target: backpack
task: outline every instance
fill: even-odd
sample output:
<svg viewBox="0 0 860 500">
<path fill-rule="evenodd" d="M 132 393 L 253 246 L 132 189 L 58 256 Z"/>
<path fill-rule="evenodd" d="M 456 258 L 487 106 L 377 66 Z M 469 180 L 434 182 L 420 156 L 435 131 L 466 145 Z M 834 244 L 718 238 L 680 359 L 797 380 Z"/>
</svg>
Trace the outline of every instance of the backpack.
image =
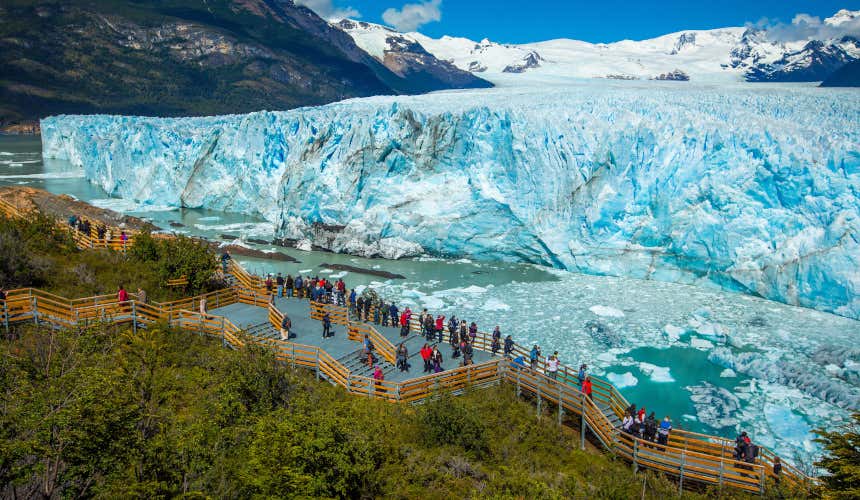
<svg viewBox="0 0 860 500">
<path fill-rule="evenodd" d="M 282 328 L 287 329 L 291 328 L 291 321 L 289 317 L 285 316 L 284 317 L 282 321 Z"/>
</svg>

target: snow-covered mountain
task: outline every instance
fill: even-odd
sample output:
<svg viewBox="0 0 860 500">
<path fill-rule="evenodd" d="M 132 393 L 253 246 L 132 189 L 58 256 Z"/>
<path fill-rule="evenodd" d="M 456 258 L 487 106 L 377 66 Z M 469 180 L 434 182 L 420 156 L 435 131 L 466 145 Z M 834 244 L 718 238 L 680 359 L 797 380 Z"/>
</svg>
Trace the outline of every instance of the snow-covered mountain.
<svg viewBox="0 0 860 500">
<path fill-rule="evenodd" d="M 820 81 L 845 64 L 860 58 L 860 33 L 854 34 L 860 21 L 860 11 L 841 10 L 833 16 L 824 20 L 816 34 L 800 37 L 775 30 L 735 27 L 707 30 L 689 30 L 640 41 L 627 40 L 605 44 L 595 44 L 576 40 L 562 39 L 520 45 L 502 44 L 485 39 L 478 42 L 467 38 L 444 36 L 437 39 L 418 33 L 399 33 L 380 25 L 347 21 L 339 26 L 350 34 L 359 46 L 381 61 L 397 50 L 395 41 L 415 45 L 442 61 L 498 84 L 507 85 L 570 78 L 665 79 L 659 76 L 683 74 L 696 81 Z"/>
<path fill-rule="evenodd" d="M 448 61 L 439 59 L 430 53 L 412 37 L 401 34 L 384 26 L 345 19 L 334 25 L 352 36 L 358 46 L 400 77 L 406 78 L 421 85 L 428 90 L 435 90 L 451 88 L 484 88 L 493 86 L 489 82 L 472 74 L 467 70 L 460 69 Z"/>
</svg>

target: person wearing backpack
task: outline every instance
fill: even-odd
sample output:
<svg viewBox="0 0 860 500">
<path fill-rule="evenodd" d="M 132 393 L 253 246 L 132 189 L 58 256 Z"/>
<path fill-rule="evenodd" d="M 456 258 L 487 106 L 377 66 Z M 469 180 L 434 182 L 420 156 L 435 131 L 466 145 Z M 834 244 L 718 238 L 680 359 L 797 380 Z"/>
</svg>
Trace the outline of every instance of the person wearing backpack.
<svg viewBox="0 0 860 500">
<path fill-rule="evenodd" d="M 367 358 L 367 362 L 368 366 L 373 366 L 373 354 L 374 346 L 372 342 L 367 334 L 365 333 L 363 343 L 363 352 Z"/>
<path fill-rule="evenodd" d="M 284 289 L 285 281 L 282 275 L 282 273 L 278 272 L 276 278 L 276 283 L 277 297 L 282 298 L 284 294 Z"/>
<path fill-rule="evenodd" d="M 586 376 L 586 377 L 582 385 L 582 391 L 589 399 L 593 401 L 592 390 L 592 383 L 590 377 Z"/>
<path fill-rule="evenodd" d="M 409 370 L 408 357 L 409 357 L 408 350 L 404 343 L 401 343 L 398 348 L 397 353 L 396 365 L 400 370 L 402 372 Z"/>
<path fill-rule="evenodd" d="M 281 323 L 280 336 L 281 340 L 288 340 L 290 336 L 291 322 L 290 318 L 285 313 Z"/>
<path fill-rule="evenodd" d="M 513 352 L 514 345 L 514 341 L 512 339 L 511 335 L 507 335 L 505 339 L 504 344 L 504 355 L 507 357 L 511 357 L 511 356 Z"/>
<path fill-rule="evenodd" d="M 645 421 L 645 439 L 653 442 L 655 440 L 657 432 L 657 423 L 655 415 L 655 412 L 652 411 Z"/>
<path fill-rule="evenodd" d="M 540 355 L 540 350 L 539 345 L 535 344 L 532 349 L 529 356 L 530 362 L 530 366 L 532 370 L 537 370 L 537 366 L 539 361 Z"/>
<path fill-rule="evenodd" d="M 441 352 L 434 345 L 431 356 L 432 362 L 432 369 L 434 373 L 439 373 L 445 369 L 442 367 L 443 359 Z"/>
<path fill-rule="evenodd" d="M 389 308 L 389 314 L 391 323 L 391 327 L 397 327 L 399 322 L 399 311 L 395 303 L 393 301 Z"/>
<path fill-rule="evenodd" d="M 463 352 L 463 366 L 466 366 L 472 364 L 473 353 L 473 349 L 471 344 L 465 341 L 462 348 Z"/>
</svg>

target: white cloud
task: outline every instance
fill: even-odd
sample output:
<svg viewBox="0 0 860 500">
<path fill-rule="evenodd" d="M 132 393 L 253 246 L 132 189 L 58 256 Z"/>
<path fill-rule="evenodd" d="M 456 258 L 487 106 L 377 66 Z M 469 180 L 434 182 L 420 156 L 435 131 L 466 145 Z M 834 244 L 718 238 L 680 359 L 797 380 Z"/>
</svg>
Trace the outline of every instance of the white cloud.
<svg viewBox="0 0 860 500">
<path fill-rule="evenodd" d="M 415 31 L 421 26 L 430 22 L 441 20 L 441 12 L 440 10 L 441 0 L 430 0 L 422 3 L 405 4 L 400 10 L 392 8 L 385 10 L 382 15 L 383 21 L 387 24 L 402 32 L 410 32 Z"/>
<path fill-rule="evenodd" d="M 790 23 L 774 22 L 765 18 L 757 23 L 755 27 L 766 29 L 770 40 L 785 42 L 814 39 L 819 40 L 837 39 L 846 36 L 860 37 L 860 12 L 840 11 L 836 16 L 823 20 L 819 17 L 803 13 L 796 14 Z"/>
<path fill-rule="evenodd" d="M 308 7 L 321 17 L 329 21 L 338 21 L 345 18 L 349 18 L 356 19 L 361 17 L 361 13 L 353 7 L 337 7 L 333 4 L 333 0 L 295 0 L 296 4 Z"/>
</svg>

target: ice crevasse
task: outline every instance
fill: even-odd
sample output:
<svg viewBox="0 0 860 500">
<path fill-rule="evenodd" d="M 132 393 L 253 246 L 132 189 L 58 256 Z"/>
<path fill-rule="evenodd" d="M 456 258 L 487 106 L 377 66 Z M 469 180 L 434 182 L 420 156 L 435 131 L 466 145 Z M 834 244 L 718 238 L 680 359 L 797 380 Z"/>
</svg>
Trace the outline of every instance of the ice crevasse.
<svg viewBox="0 0 860 500">
<path fill-rule="evenodd" d="M 336 251 L 393 258 L 422 253 L 444 256 L 526 261 L 583 272 L 713 285 L 860 318 L 860 220 L 860 102 L 857 92 L 798 87 L 713 88 L 606 84 L 550 89 L 498 89 L 404 97 L 378 97 L 350 100 L 319 107 L 231 116 L 169 119 L 114 116 L 58 116 L 42 120 L 43 155 L 82 166 L 85 176 L 111 194 L 145 203 L 216 209 L 257 214 L 274 223 L 282 237 L 311 242 Z"/>
</svg>

